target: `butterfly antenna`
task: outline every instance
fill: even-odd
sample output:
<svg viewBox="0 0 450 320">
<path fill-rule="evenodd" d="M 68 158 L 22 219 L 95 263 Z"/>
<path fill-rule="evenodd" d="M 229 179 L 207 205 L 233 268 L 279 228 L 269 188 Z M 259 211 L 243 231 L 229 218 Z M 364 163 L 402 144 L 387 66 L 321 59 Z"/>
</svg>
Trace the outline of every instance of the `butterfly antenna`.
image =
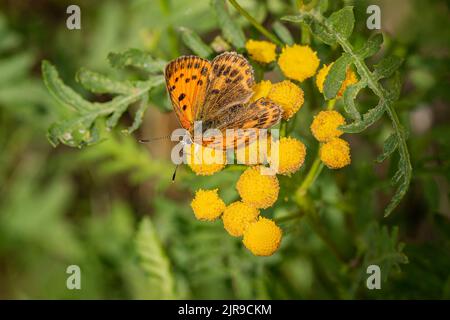
<svg viewBox="0 0 450 320">
<path fill-rule="evenodd" d="M 165 135 L 167 136 L 158 137 L 147 139 L 139 139 L 138 141 L 141 143 L 147 143 L 160 140 L 169 139 L 170 137 L 170 135 Z"/>
<path fill-rule="evenodd" d="M 176 182 L 175 181 L 177 170 L 179 165 L 176 165 L 174 172 L 172 176 L 172 183 Z"/>
</svg>

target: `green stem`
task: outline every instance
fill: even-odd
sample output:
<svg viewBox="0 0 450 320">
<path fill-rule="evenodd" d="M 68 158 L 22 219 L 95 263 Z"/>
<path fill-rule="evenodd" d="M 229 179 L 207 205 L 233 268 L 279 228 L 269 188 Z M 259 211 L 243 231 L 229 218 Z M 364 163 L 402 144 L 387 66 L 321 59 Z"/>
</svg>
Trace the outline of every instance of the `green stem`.
<svg viewBox="0 0 450 320">
<path fill-rule="evenodd" d="M 412 168 L 404 131 L 401 125 L 397 114 L 394 108 L 392 99 L 386 95 L 386 91 L 374 76 L 366 64 L 363 59 L 354 52 L 353 48 L 346 38 L 342 37 L 340 33 L 334 30 L 320 13 L 316 12 L 310 13 L 310 15 L 332 33 L 343 50 L 351 56 L 352 60 L 361 76 L 366 79 L 369 87 L 378 97 L 384 106 L 389 117 L 398 140 L 398 151 L 403 162 L 404 178 L 403 183 L 396 193 L 391 203 L 385 211 L 385 216 L 387 216 L 398 204 L 408 190 L 412 174 Z"/>
<path fill-rule="evenodd" d="M 262 34 L 267 38 L 277 45 L 282 47 L 283 43 L 273 34 L 269 31 L 257 21 L 243 8 L 238 4 L 236 0 L 229 0 L 229 1 L 238 12 L 244 17 Z"/>
<path fill-rule="evenodd" d="M 289 221 L 296 219 L 299 219 L 305 216 L 305 214 L 302 210 L 301 212 L 296 212 L 298 213 L 291 214 L 274 219 L 275 222 L 277 223 L 281 223 Z"/>
</svg>

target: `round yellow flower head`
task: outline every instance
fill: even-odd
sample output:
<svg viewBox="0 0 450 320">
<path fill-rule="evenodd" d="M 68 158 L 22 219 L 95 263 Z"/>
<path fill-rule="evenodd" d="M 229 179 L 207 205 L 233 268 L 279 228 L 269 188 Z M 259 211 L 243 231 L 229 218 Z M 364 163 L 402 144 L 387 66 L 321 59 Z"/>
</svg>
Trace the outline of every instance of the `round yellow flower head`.
<svg viewBox="0 0 450 320">
<path fill-rule="evenodd" d="M 224 227 L 229 234 L 236 237 L 242 236 L 244 232 L 250 224 L 255 222 L 257 217 L 259 214 L 259 210 L 254 207 L 244 203 L 240 201 L 238 201 L 231 204 L 226 208 L 222 217 Z"/>
<path fill-rule="evenodd" d="M 330 169 L 339 169 L 349 165 L 351 161 L 349 144 L 345 140 L 338 138 L 334 138 L 320 147 L 320 151 L 319 153 L 321 161 Z"/>
<path fill-rule="evenodd" d="M 236 154 L 236 159 L 238 164 L 252 165 L 259 164 L 263 164 L 267 162 L 270 149 L 271 139 L 269 133 L 265 139 L 263 139 L 260 137 L 256 140 L 248 144 L 241 148 L 237 149 Z"/>
<path fill-rule="evenodd" d="M 346 77 L 342 84 L 340 89 L 336 97 L 338 98 L 342 97 L 347 87 L 358 82 L 356 75 L 351 68 L 348 68 L 346 72 Z M 332 63 L 328 65 L 324 65 L 319 71 L 316 77 L 316 84 L 320 92 L 323 93 L 324 82 L 333 63 Z"/>
<path fill-rule="evenodd" d="M 266 41 L 259 41 L 251 39 L 247 41 L 245 46 L 251 58 L 258 62 L 265 63 L 270 63 L 276 59 L 276 45 L 270 42 Z"/>
<path fill-rule="evenodd" d="M 271 155 L 270 162 L 272 167 L 274 167 L 273 161 L 278 161 L 278 167 L 277 174 L 289 175 L 296 172 L 303 164 L 305 159 L 306 153 L 306 148 L 304 144 L 300 141 L 294 138 L 290 137 L 284 137 L 279 140 L 278 145 L 279 150 L 278 154 L 278 158 L 275 158 L 274 155 Z"/>
<path fill-rule="evenodd" d="M 303 46 L 295 44 L 292 46 L 287 46 L 283 48 L 282 52 L 279 57 L 278 63 L 282 71 L 285 76 L 291 79 L 297 80 L 301 82 L 308 78 L 314 76 L 320 63 L 319 59 L 316 52 L 312 50 L 309 46 Z"/>
<path fill-rule="evenodd" d="M 222 213 L 225 209 L 225 204 L 222 200 L 218 195 L 218 189 L 210 190 L 205 190 L 199 189 L 196 193 L 194 198 L 191 203 L 191 206 L 197 219 L 200 220 L 212 221 L 218 218 Z"/>
<path fill-rule="evenodd" d="M 274 175 L 262 175 L 260 171 L 260 167 L 250 167 L 240 177 L 236 186 L 239 194 L 244 202 L 253 206 L 264 209 L 273 205 L 278 198 L 279 188 L 279 183 L 277 177 Z"/>
<path fill-rule="evenodd" d="M 343 131 L 339 130 L 338 127 L 345 124 L 345 119 L 339 112 L 332 110 L 328 111 L 321 111 L 315 116 L 310 128 L 313 135 L 318 141 L 322 142 L 326 142 L 333 138 L 341 136 L 343 133 Z"/>
<path fill-rule="evenodd" d="M 243 242 L 246 248 L 250 250 L 254 255 L 259 256 L 269 256 L 273 254 L 279 247 L 281 242 L 282 236 L 282 230 L 271 220 L 266 218 L 260 217 L 257 222 L 250 225 L 244 233 Z"/>
<path fill-rule="evenodd" d="M 225 167 L 226 163 L 226 154 L 220 150 L 211 148 L 208 148 L 198 144 L 194 143 L 190 145 L 190 149 L 186 153 L 186 157 L 187 163 L 192 170 L 198 175 L 206 176 L 211 175 L 221 170 Z"/>
<path fill-rule="evenodd" d="M 272 87 L 272 83 L 268 80 L 262 80 L 262 81 L 254 85 L 253 88 L 254 93 L 250 100 L 250 102 L 253 102 L 261 98 L 263 98 L 267 97 Z"/>
<path fill-rule="evenodd" d="M 287 79 L 283 81 L 272 85 L 272 88 L 268 94 L 267 98 L 271 100 L 280 106 L 283 110 L 283 119 L 288 120 L 300 109 L 304 102 L 304 94 L 302 89 Z"/>
</svg>

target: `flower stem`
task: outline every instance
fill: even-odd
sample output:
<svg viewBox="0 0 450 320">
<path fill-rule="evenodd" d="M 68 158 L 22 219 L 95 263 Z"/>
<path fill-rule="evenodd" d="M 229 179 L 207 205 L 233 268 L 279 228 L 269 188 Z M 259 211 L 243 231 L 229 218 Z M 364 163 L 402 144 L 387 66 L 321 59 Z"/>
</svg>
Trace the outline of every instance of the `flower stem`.
<svg viewBox="0 0 450 320">
<path fill-rule="evenodd" d="M 299 219 L 305 216 L 305 213 L 302 211 L 284 216 L 274 219 L 274 221 L 277 223 L 281 223 L 296 219 Z"/>
<path fill-rule="evenodd" d="M 297 199 L 299 202 L 301 198 L 305 196 L 307 192 L 310 187 L 315 181 L 320 174 L 324 166 L 320 159 L 319 151 L 318 151 L 315 159 L 310 169 L 302 183 L 298 189 L 297 188 L 296 195 Z M 328 103 L 327 110 L 331 110 L 335 107 L 336 99 L 331 99 Z"/>
<path fill-rule="evenodd" d="M 229 0 L 229 1 L 238 12 L 244 17 L 262 34 L 271 41 L 279 46 L 283 46 L 283 43 L 273 34 L 269 31 L 257 21 L 243 8 L 238 4 L 236 0 Z"/>
</svg>

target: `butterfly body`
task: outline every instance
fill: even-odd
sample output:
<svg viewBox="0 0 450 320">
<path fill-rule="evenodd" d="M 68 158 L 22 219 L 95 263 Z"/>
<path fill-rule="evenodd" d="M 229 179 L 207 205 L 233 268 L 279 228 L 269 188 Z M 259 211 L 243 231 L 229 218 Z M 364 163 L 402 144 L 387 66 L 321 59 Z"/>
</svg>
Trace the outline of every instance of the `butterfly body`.
<svg viewBox="0 0 450 320">
<path fill-rule="evenodd" d="M 203 145 L 213 147 L 220 146 L 225 149 L 241 145 L 255 138 L 255 134 L 251 131 L 242 133 L 233 133 L 232 139 L 225 139 L 226 131 L 242 129 L 267 129 L 278 123 L 281 118 L 281 108 L 270 100 L 262 98 L 252 103 L 248 103 L 253 93 L 252 88 L 254 84 L 253 68 L 243 56 L 233 52 L 225 52 L 214 58 L 211 62 L 196 56 L 182 56 L 170 62 L 165 69 L 166 85 L 173 107 L 182 127 L 189 131 L 192 138 L 200 123 L 202 135 L 210 129 L 220 130 L 222 136 L 204 135 L 201 142 Z"/>
</svg>

